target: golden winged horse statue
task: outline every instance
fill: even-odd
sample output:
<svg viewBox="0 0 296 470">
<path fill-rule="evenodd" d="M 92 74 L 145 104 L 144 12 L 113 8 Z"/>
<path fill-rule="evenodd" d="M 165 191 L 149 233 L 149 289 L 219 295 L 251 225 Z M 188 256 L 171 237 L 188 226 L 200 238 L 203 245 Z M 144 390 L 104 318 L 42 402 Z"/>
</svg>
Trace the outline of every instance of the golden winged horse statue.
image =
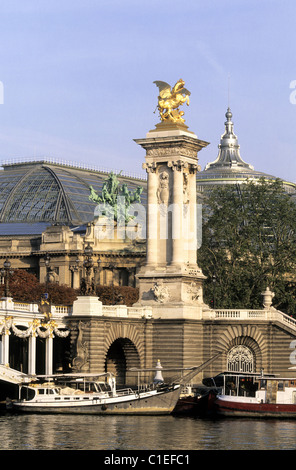
<svg viewBox="0 0 296 470">
<path fill-rule="evenodd" d="M 179 110 L 179 106 L 185 103 L 189 106 L 189 97 L 191 93 L 184 87 L 185 83 L 181 78 L 172 88 L 168 83 L 161 81 L 153 81 L 159 89 L 158 103 L 157 107 L 159 111 L 160 117 L 162 121 L 169 121 L 179 123 L 184 123 L 185 120 L 181 117 L 184 115 L 184 112 Z"/>
</svg>

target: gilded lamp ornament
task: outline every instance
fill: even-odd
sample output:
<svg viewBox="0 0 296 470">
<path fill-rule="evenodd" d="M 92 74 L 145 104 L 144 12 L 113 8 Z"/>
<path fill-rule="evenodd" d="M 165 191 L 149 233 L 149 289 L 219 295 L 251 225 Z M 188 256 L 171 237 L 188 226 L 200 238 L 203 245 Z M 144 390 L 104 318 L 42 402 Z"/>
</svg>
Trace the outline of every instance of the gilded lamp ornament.
<svg viewBox="0 0 296 470">
<path fill-rule="evenodd" d="M 153 81 L 159 89 L 158 103 L 157 108 L 160 115 L 161 121 L 167 121 L 175 123 L 184 123 L 185 120 L 183 118 L 184 112 L 179 110 L 179 106 L 183 105 L 185 103 L 189 106 L 189 97 L 191 93 L 184 87 L 185 83 L 183 79 L 179 79 L 176 84 L 172 88 L 168 83 L 161 81 Z"/>
</svg>

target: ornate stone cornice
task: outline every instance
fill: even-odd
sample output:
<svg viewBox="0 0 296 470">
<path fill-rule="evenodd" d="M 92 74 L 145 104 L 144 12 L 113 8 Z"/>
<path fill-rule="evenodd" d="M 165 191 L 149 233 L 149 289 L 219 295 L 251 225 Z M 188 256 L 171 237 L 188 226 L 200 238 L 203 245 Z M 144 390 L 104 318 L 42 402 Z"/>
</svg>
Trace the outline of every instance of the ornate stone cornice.
<svg viewBox="0 0 296 470">
<path fill-rule="evenodd" d="M 170 156 L 177 155 L 197 159 L 197 154 L 200 150 L 208 145 L 208 142 L 203 141 L 197 138 L 186 135 L 182 135 L 164 136 L 158 136 L 153 138 L 135 139 L 135 142 L 143 147 L 146 151 L 146 157 L 161 158 L 165 156 Z"/>
<path fill-rule="evenodd" d="M 181 146 L 173 146 L 165 147 L 167 146 L 163 147 L 152 147 L 148 148 L 146 153 L 147 157 L 162 157 L 166 156 L 170 157 L 171 156 L 178 155 L 196 159 L 197 157 L 197 150 L 193 148 Z"/>
</svg>

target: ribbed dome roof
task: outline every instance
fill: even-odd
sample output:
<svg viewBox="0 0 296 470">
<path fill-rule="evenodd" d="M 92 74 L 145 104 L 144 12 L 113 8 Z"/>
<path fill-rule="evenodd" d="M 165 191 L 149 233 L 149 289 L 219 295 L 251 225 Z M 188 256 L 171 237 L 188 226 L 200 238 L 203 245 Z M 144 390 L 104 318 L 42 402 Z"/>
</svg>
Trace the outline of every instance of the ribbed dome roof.
<svg viewBox="0 0 296 470">
<path fill-rule="evenodd" d="M 234 133 L 233 128 L 232 113 L 229 107 L 226 113 L 225 131 L 221 138 L 220 143 L 218 146 L 219 150 L 217 159 L 213 162 L 206 165 L 205 169 L 197 174 L 197 186 L 200 191 L 202 191 L 207 187 L 220 184 L 239 184 L 244 182 L 248 179 L 257 179 L 262 178 L 274 180 L 278 178 L 263 172 L 256 171 L 253 166 L 245 162 L 240 155 L 240 148 L 237 137 Z M 296 184 L 284 181 L 284 186 L 287 192 L 296 192 Z"/>
<path fill-rule="evenodd" d="M 45 161 L 29 163 L 7 164 L 3 165 L 4 170 L 0 171 L 0 223 L 14 223 L 18 222 L 27 223 L 43 222 L 60 223 L 71 225 L 83 224 L 93 220 L 96 204 L 89 199 L 91 185 L 96 192 L 100 194 L 104 181 L 108 178 L 108 174 L 100 171 L 81 169 L 66 165 L 61 165 Z M 146 194 L 146 181 L 121 175 L 117 175 L 121 184 L 125 182 L 130 190 L 134 190 L 138 186 L 145 187 L 141 197 L 144 204 Z"/>
</svg>

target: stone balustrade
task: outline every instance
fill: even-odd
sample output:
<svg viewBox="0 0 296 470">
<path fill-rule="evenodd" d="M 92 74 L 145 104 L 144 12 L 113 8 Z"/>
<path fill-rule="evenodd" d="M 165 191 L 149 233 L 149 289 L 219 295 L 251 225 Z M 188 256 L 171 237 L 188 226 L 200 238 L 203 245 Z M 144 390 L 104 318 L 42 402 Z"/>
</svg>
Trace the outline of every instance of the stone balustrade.
<svg viewBox="0 0 296 470">
<path fill-rule="evenodd" d="M 34 314 L 34 315 L 39 313 L 39 307 L 37 303 L 19 302 L 15 302 L 10 298 L 2 298 L 0 301 L 0 315 L 15 315 L 20 316 L 22 313 L 27 315 Z M 68 315 L 72 312 L 72 307 L 67 306 L 53 305 L 51 307 L 51 314 L 55 317 L 63 317 Z"/>
<path fill-rule="evenodd" d="M 268 320 L 267 315 L 268 311 L 266 310 L 232 309 L 214 309 L 212 310 L 207 310 L 203 312 L 203 319 L 213 319 L 217 320 L 222 319 L 235 319 L 244 320 L 257 319 Z"/>
<path fill-rule="evenodd" d="M 128 307 L 123 305 L 113 306 L 104 306 L 106 305 L 102 306 L 102 315 L 105 316 L 110 316 L 130 318 L 152 318 L 152 309 L 148 307 L 139 307 L 141 308 L 135 307 Z"/>
<path fill-rule="evenodd" d="M 129 318 L 152 318 L 152 309 L 149 307 L 128 307 L 124 305 L 118 305 L 112 306 L 102 305 L 101 302 L 97 302 L 97 309 L 96 316 L 105 316 Z M 34 316 L 39 313 L 39 308 L 37 303 L 15 302 L 10 298 L 2 298 L 0 301 L 0 316 L 6 315 L 17 316 L 24 314 L 28 315 L 33 314 Z M 73 314 L 73 308 L 68 306 L 60 305 L 51 305 L 51 313 L 54 318 L 60 318 L 70 316 Z"/>
<path fill-rule="evenodd" d="M 295 319 L 272 307 L 271 308 L 259 310 L 243 309 L 219 309 L 207 310 L 203 312 L 202 319 L 209 319 L 218 321 L 221 320 L 237 320 L 241 321 L 244 320 L 248 321 L 253 320 L 272 321 L 276 321 L 285 325 L 295 330 L 296 332 L 296 319 Z"/>
<path fill-rule="evenodd" d="M 220 321 L 224 320 L 231 321 L 248 321 L 252 320 L 261 321 L 276 321 L 296 331 L 296 320 L 272 307 L 259 310 L 245 309 L 207 309 L 203 310 L 202 315 L 197 319 L 202 320 L 211 320 Z M 96 316 L 116 317 L 117 318 L 145 318 L 149 319 L 153 318 L 152 307 L 128 307 L 124 305 L 117 305 L 111 306 L 103 305 L 98 301 Z M 35 315 L 39 313 L 38 307 L 38 303 L 15 302 L 10 298 L 2 298 L 0 301 L 0 315 L 10 315 L 21 316 L 22 314 L 31 315 Z M 61 318 L 73 315 L 73 308 L 68 306 L 58 305 L 51 305 L 51 315 L 56 318 Z"/>
</svg>

